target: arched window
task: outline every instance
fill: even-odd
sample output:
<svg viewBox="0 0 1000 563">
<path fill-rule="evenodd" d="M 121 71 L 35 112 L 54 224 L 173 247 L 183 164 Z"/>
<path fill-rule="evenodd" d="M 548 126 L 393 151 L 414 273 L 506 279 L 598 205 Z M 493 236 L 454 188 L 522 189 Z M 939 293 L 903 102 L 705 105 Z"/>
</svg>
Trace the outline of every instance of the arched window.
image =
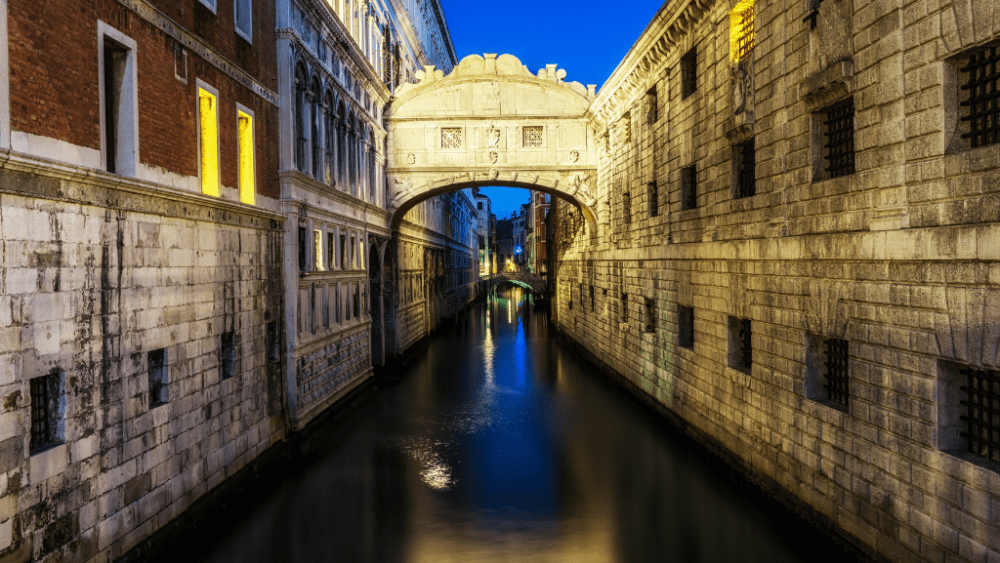
<svg viewBox="0 0 1000 563">
<path fill-rule="evenodd" d="M 324 98 L 325 122 L 324 134 L 325 138 L 325 174 L 324 179 L 327 184 L 332 186 L 336 184 L 335 177 L 336 170 L 335 163 L 337 117 L 335 100 L 331 91 L 327 90 Z"/>
<path fill-rule="evenodd" d="M 338 107 L 338 131 L 337 150 L 338 154 L 337 159 L 337 174 L 338 182 L 342 190 L 347 190 L 347 175 L 348 131 L 348 117 L 345 106 L 341 101 Z"/>
<path fill-rule="evenodd" d="M 321 138 L 323 129 L 322 122 L 322 96 L 319 81 L 314 77 L 311 84 L 309 96 L 310 100 L 310 126 L 311 134 L 310 138 L 312 151 L 312 176 L 317 179 L 322 180 L 323 176 L 323 149 Z"/>
<path fill-rule="evenodd" d="M 307 99 L 307 74 L 304 66 L 300 64 L 296 66 L 295 77 L 295 166 L 299 171 L 306 172 L 307 146 L 308 116 Z"/>
</svg>

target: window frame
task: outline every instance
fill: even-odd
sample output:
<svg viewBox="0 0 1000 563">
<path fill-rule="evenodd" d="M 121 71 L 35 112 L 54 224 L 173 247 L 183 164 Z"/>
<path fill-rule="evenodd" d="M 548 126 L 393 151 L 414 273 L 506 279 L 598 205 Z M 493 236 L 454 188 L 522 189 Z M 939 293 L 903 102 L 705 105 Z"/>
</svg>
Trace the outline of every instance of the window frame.
<svg viewBox="0 0 1000 563">
<path fill-rule="evenodd" d="M 236 104 L 237 112 L 237 149 L 238 167 L 239 171 L 238 176 L 238 189 L 241 202 L 250 205 L 256 205 L 257 174 L 256 159 L 256 119 L 254 111 L 237 102 Z M 243 116 L 246 116 L 250 121 L 250 145 L 251 153 L 250 157 L 252 169 L 252 185 L 250 190 L 245 190 L 244 182 L 243 153 L 243 133 L 240 122 Z"/>
<path fill-rule="evenodd" d="M 7 0 L 0 0 L 0 149 L 7 149 L 11 148 L 9 77 L 9 64 Z"/>
<path fill-rule="evenodd" d="M 169 351 L 165 348 L 147 351 L 147 374 L 149 402 L 147 410 L 151 410 L 163 406 L 169 403 Z M 159 364 L 154 363 L 156 354 L 160 354 Z"/>
<path fill-rule="evenodd" d="M 252 6 L 253 0 L 233 0 L 234 18 L 234 29 L 239 36 L 246 40 L 249 44 L 253 45 L 253 8 Z M 241 3 L 245 3 L 248 14 L 248 25 L 249 29 L 245 30 L 241 29 L 239 23 L 239 7 Z"/>
<path fill-rule="evenodd" d="M 681 99 L 683 100 L 698 92 L 697 59 L 697 46 L 693 46 L 680 58 L 681 90 Z"/>
<path fill-rule="evenodd" d="M 106 170 L 108 153 L 107 138 L 108 117 L 106 107 L 105 69 L 107 64 L 105 60 L 105 42 L 109 40 L 123 50 L 127 51 L 124 71 L 122 75 L 122 83 L 121 92 L 128 92 L 131 104 L 131 112 L 126 111 L 128 104 L 125 98 L 119 98 L 118 123 L 116 135 L 116 153 L 114 174 L 137 178 L 139 158 L 137 57 L 137 42 L 117 29 L 98 19 L 97 34 L 99 110 L 101 166 Z"/>
<path fill-rule="evenodd" d="M 198 0 L 201 4 L 211 11 L 213 14 L 217 14 L 217 0 Z"/>
<path fill-rule="evenodd" d="M 198 143 L 197 147 L 199 184 L 202 194 L 211 197 L 221 197 L 222 182 L 221 177 L 221 123 L 219 119 L 219 108 L 220 102 L 219 91 L 199 78 L 197 78 L 195 86 L 196 122 Z M 215 140 L 217 185 L 215 194 L 207 193 L 205 189 L 204 168 L 202 160 L 202 144 L 203 140 L 201 106 L 201 93 L 202 89 L 216 99 L 215 110 L 215 119 L 216 123 Z"/>
</svg>

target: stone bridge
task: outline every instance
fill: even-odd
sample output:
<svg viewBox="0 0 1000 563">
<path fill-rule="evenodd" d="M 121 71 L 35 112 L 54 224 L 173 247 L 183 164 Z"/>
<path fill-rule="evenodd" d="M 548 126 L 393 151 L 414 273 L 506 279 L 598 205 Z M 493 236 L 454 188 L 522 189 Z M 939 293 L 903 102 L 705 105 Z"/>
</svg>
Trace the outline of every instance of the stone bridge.
<svg viewBox="0 0 1000 563">
<path fill-rule="evenodd" d="M 488 293 L 502 283 L 509 282 L 534 292 L 540 295 L 545 295 L 547 287 L 547 278 L 538 275 L 525 272 L 500 272 L 480 279 L 482 294 Z"/>
<path fill-rule="evenodd" d="M 468 55 L 448 76 L 430 66 L 417 73 L 418 83 L 401 86 L 384 117 L 388 131 L 387 176 L 393 223 L 398 223 L 410 208 L 435 195 L 462 188 L 489 186 L 521 187 L 553 194 L 577 205 L 588 220 L 596 220 L 595 186 L 597 177 L 598 148 L 595 134 L 588 125 L 588 114 L 596 89 L 562 81 L 567 73 L 550 64 L 533 75 L 514 55 Z"/>
</svg>

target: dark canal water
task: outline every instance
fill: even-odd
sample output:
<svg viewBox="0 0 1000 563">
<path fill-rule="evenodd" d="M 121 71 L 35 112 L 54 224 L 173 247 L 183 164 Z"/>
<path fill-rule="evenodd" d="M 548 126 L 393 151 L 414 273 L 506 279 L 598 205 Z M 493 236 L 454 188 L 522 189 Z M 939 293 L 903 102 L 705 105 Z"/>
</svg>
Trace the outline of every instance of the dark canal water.
<svg viewBox="0 0 1000 563">
<path fill-rule="evenodd" d="M 309 464 L 277 485 L 256 508 L 215 537 L 216 545 L 202 553 L 206 562 L 459 562 L 498 561 L 563 562 L 788 562 L 844 559 L 832 553 L 788 545 L 789 531 L 714 477 L 697 459 L 681 450 L 655 419 L 600 378 L 592 368 L 551 340 L 545 318 L 518 289 L 509 289 L 485 305 L 476 305 L 452 333 L 436 337 L 425 353 L 407 367 L 399 382 L 368 396 L 309 441 Z"/>
</svg>

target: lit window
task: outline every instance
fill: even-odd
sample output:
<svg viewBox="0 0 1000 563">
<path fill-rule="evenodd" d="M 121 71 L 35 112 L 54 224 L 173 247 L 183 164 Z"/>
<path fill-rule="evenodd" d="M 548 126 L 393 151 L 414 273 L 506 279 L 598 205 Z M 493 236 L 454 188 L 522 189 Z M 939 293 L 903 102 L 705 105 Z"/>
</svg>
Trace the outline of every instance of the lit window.
<svg viewBox="0 0 1000 563">
<path fill-rule="evenodd" d="M 207 195 L 220 196 L 220 187 L 218 153 L 218 104 L 216 95 L 200 87 L 198 91 L 199 95 L 200 165 L 202 191 Z"/>
<path fill-rule="evenodd" d="M 323 259 L 324 255 L 323 248 L 323 239 L 321 230 L 314 230 L 314 262 L 315 270 L 320 271 L 324 270 Z"/>
<path fill-rule="evenodd" d="M 234 0 L 234 19 L 236 32 L 250 43 L 252 43 L 252 0 Z"/>
<path fill-rule="evenodd" d="M 241 202 L 251 205 L 255 203 L 255 172 L 253 116 L 248 110 L 238 109 L 239 157 L 239 185 Z"/>
<path fill-rule="evenodd" d="M 754 7 L 753 0 L 742 0 L 730 13 L 730 58 L 733 63 L 742 60 L 751 53 L 755 45 L 754 20 Z"/>
</svg>

